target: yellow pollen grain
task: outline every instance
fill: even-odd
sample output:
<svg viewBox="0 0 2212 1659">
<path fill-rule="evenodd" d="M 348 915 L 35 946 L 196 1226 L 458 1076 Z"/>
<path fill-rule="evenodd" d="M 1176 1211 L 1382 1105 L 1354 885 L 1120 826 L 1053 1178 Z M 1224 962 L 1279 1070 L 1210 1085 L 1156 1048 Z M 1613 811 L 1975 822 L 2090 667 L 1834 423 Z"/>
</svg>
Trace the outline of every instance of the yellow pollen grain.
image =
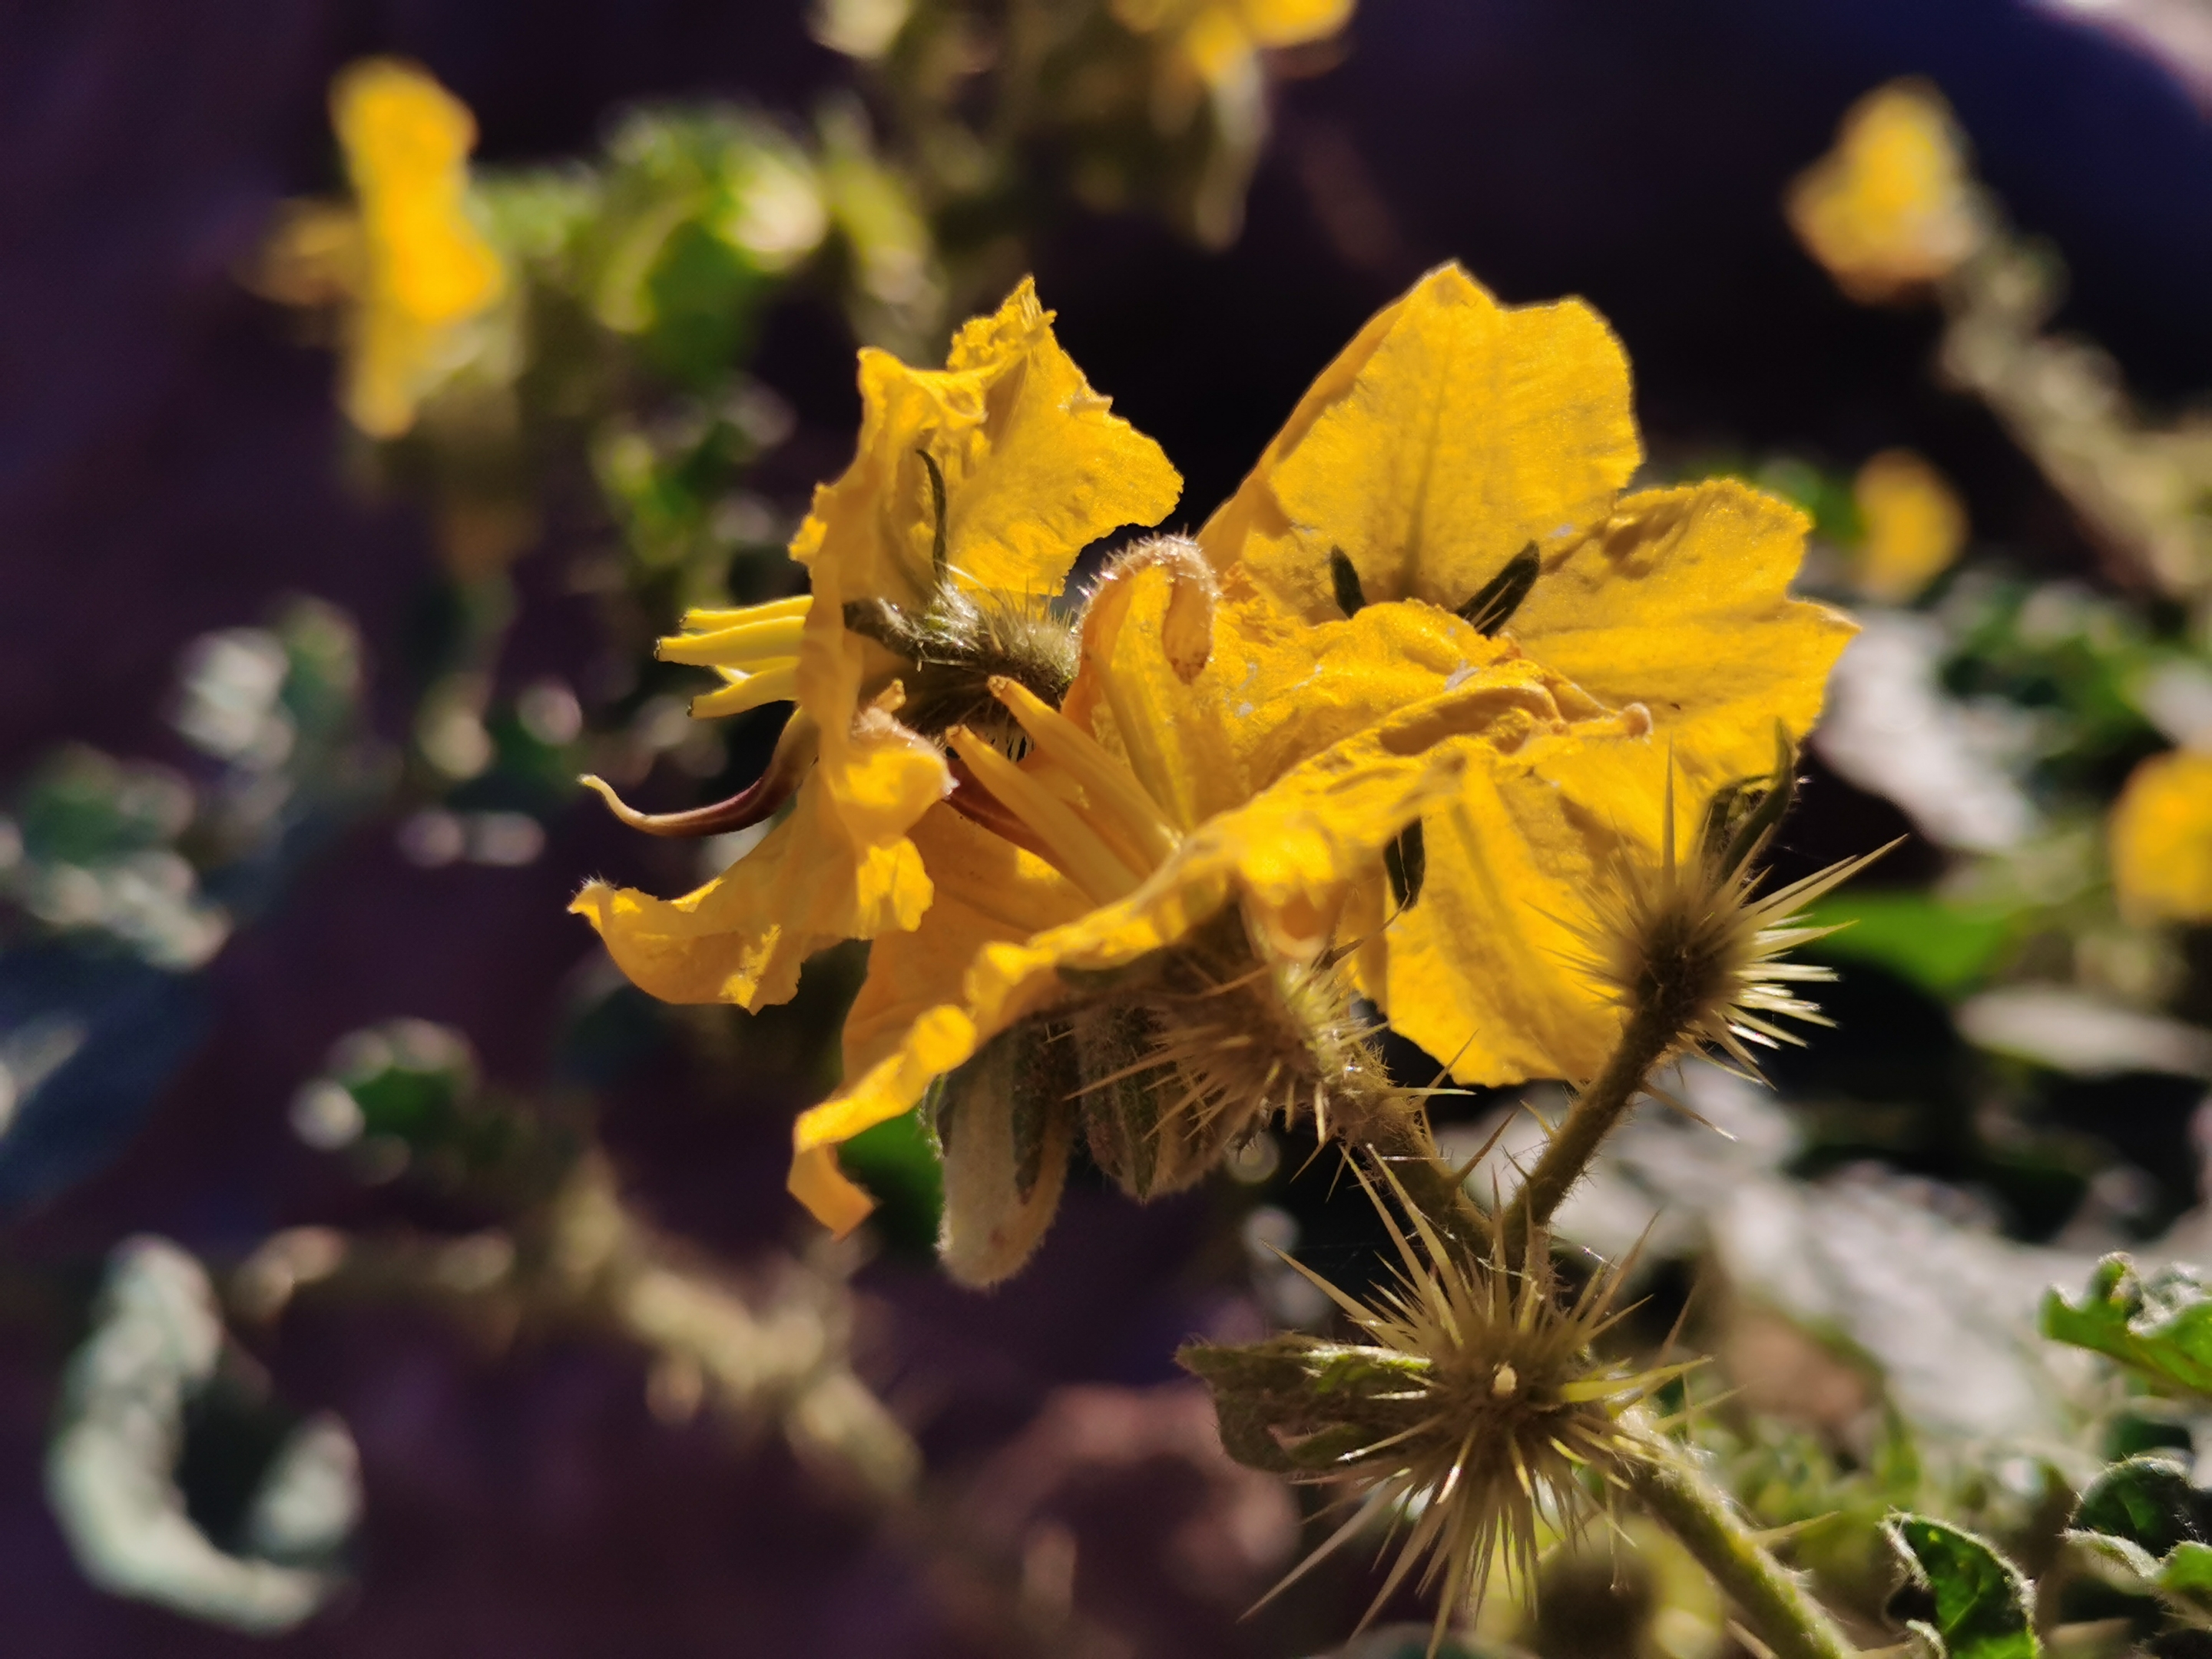
<svg viewBox="0 0 2212 1659">
<path fill-rule="evenodd" d="M 1518 1383 L 1517 1373 L 1510 1363 L 1500 1363 L 1492 1378 L 1492 1393 L 1494 1397 L 1501 1399 L 1509 1398 L 1517 1390 Z"/>
<path fill-rule="evenodd" d="M 774 702 L 796 700 L 798 668 L 796 660 L 787 660 L 774 668 L 745 677 L 722 689 L 695 697 L 689 707 L 691 717 L 701 719 L 732 715 Z"/>
<path fill-rule="evenodd" d="M 1063 769 L 1082 786 L 1095 811 L 1108 819 L 1109 828 L 1121 832 L 1116 839 L 1144 855 L 1146 874 L 1165 860 L 1179 839 L 1134 775 L 1090 734 L 1018 684 L 1005 677 L 994 677 L 988 684 L 993 695 L 1010 711 L 1041 754 Z"/>
<path fill-rule="evenodd" d="M 954 727 L 945 739 L 986 789 L 1037 836 L 1059 868 L 1100 906 L 1115 902 L 1135 890 L 1144 873 L 1131 868 L 1076 810 L 966 728 Z"/>
<path fill-rule="evenodd" d="M 804 615 L 748 621 L 706 633 L 685 633 L 660 639 L 656 653 L 664 662 L 744 669 L 795 657 L 806 622 Z"/>
</svg>

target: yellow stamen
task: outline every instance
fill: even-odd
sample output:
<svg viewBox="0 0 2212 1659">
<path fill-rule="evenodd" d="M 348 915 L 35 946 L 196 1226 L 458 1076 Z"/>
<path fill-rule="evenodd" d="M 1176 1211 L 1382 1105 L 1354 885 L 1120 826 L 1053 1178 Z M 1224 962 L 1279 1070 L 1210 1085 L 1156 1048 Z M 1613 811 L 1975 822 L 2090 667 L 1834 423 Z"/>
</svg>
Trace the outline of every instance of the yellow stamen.
<svg viewBox="0 0 2212 1659">
<path fill-rule="evenodd" d="M 1131 868 L 1075 809 L 973 733 L 957 726 L 946 733 L 946 740 L 984 788 L 1027 826 L 1050 851 L 1053 861 L 1097 904 L 1112 903 L 1139 886 L 1143 872 Z"/>
<path fill-rule="evenodd" d="M 692 633 L 708 631 L 748 623 L 806 617 L 812 605 L 812 595 L 804 594 L 780 600 L 736 608 L 696 608 L 686 611 L 682 619 L 682 629 Z"/>
<path fill-rule="evenodd" d="M 1144 855 L 1148 871 L 1164 861 L 1177 843 L 1178 836 L 1131 771 L 1089 734 L 1017 682 L 1004 677 L 994 677 L 988 684 L 993 695 L 1010 711 L 1041 754 L 1065 769 L 1084 787 L 1094 811 L 1122 833 L 1119 839 Z"/>
<path fill-rule="evenodd" d="M 689 707 L 692 718 L 702 719 L 737 714 L 769 703 L 794 700 L 797 695 L 798 665 L 795 659 L 787 659 L 775 667 L 747 676 L 724 688 L 695 697 Z"/>
<path fill-rule="evenodd" d="M 696 665 L 749 669 L 766 662 L 795 656 L 805 623 L 804 615 L 747 621 L 708 632 L 688 632 L 660 639 L 656 653 L 664 661 Z"/>
</svg>

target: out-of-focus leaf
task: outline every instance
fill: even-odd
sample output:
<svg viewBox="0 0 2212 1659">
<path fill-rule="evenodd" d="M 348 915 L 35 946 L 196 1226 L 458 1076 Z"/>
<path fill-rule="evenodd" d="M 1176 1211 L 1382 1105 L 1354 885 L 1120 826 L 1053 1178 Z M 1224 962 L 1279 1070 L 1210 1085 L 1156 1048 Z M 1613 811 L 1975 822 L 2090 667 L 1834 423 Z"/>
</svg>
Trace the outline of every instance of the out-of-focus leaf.
<svg viewBox="0 0 2212 1659">
<path fill-rule="evenodd" d="M 2069 1302 L 2055 1286 L 2047 1293 L 2042 1309 L 2042 1329 L 2048 1338 L 2106 1353 L 2160 1385 L 2212 1397 L 2212 1301 L 2193 1268 L 2177 1264 L 2161 1269 L 2145 1279 L 2126 1255 L 2115 1253 L 2100 1260 L 2080 1302 Z"/>
<path fill-rule="evenodd" d="M 839 1147 L 839 1161 L 848 1174 L 878 1200 L 871 1223 L 896 1249 L 927 1259 L 934 1255 L 944 1202 L 944 1177 L 939 1153 L 916 1109 L 869 1129 Z"/>
<path fill-rule="evenodd" d="M 0 956 L 0 1216 L 51 1196 L 104 1167 L 121 1152 L 169 1079 L 198 1048 L 210 1027 L 210 1010 L 206 987 L 199 977 L 168 973 L 121 952 L 97 954 L 64 943 Z"/>
<path fill-rule="evenodd" d="M 2014 916 L 2000 909 L 1954 906 L 1923 892 L 1877 892 L 1835 894 L 1814 908 L 1815 924 L 1844 929 L 1818 942 L 1808 952 L 1825 960 L 1878 963 L 1936 995 L 1949 997 L 1973 988 L 1996 963 L 2013 936 Z"/>
<path fill-rule="evenodd" d="M 2212 1493 L 2193 1486 L 2185 1468 L 2168 1457 L 2144 1456 L 2127 1460 L 2102 1471 L 2084 1493 L 2069 1525 L 2069 1534 L 2124 1589 L 2154 1595 L 2172 1612 L 2200 1627 L 2212 1620 Z"/>
<path fill-rule="evenodd" d="M 137 1237 L 119 1247 L 111 1266 L 93 1333 L 70 1361 L 58 1429 L 47 1456 L 48 1498 L 81 1568 L 100 1588 L 240 1630 L 267 1634 L 292 1628 L 317 1611 L 341 1581 L 335 1559 L 360 1514 L 357 1455 L 343 1425 L 328 1416 L 261 1437 L 273 1455 L 253 1460 L 234 1548 L 217 1544 L 195 1516 L 179 1476 L 190 1452 L 188 1422 L 218 1390 L 228 1343 L 206 1275 L 194 1258 L 165 1240 Z"/>
<path fill-rule="evenodd" d="M 2021 1571 L 1984 1540 L 1969 1533 L 1928 1517 L 1909 1514 L 1893 1516 L 1884 1528 L 1907 1572 L 1907 1583 L 1899 1594 L 1908 1626 L 1923 1637 L 1944 1659 L 2036 1659 L 2041 1651 L 2033 1628 L 2033 1592 Z"/>
</svg>

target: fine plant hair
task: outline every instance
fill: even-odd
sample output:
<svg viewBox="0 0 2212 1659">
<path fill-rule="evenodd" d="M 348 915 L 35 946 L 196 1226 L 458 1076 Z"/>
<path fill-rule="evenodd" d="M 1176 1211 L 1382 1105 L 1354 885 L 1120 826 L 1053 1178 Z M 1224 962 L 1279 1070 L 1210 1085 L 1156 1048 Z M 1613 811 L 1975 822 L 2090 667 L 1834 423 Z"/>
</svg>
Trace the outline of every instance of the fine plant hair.
<svg viewBox="0 0 2212 1659">
<path fill-rule="evenodd" d="M 844 609 L 845 625 L 913 666 L 902 678 L 906 699 L 898 710 L 900 723 L 932 739 L 957 726 L 968 726 L 1001 747 L 1019 746 L 1019 730 L 989 688 L 993 678 L 1010 678 L 1050 706 L 1059 707 L 1073 680 L 1079 654 L 1074 624 L 1048 595 L 963 590 L 949 581 L 938 587 L 927 608 L 917 615 L 880 598 L 851 602 Z"/>
</svg>

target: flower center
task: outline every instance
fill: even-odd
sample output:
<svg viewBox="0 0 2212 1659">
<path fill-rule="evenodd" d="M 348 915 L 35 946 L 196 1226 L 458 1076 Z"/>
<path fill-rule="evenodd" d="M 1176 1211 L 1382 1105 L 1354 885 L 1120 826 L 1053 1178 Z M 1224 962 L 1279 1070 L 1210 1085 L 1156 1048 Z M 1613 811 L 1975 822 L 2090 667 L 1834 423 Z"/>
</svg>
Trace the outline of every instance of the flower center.
<svg viewBox="0 0 2212 1659">
<path fill-rule="evenodd" d="M 1097 906 L 1125 898 L 1165 861 L 1182 839 L 1177 829 L 1127 766 L 1087 732 L 1012 678 L 994 676 L 988 683 L 992 696 L 1010 714 L 1034 751 L 1028 763 L 1014 763 L 977 732 L 960 725 L 945 734 L 967 775 L 952 803 L 978 822 L 1043 857 L 1070 879 Z M 969 781 L 990 800 L 987 805 L 966 789 Z"/>
</svg>

